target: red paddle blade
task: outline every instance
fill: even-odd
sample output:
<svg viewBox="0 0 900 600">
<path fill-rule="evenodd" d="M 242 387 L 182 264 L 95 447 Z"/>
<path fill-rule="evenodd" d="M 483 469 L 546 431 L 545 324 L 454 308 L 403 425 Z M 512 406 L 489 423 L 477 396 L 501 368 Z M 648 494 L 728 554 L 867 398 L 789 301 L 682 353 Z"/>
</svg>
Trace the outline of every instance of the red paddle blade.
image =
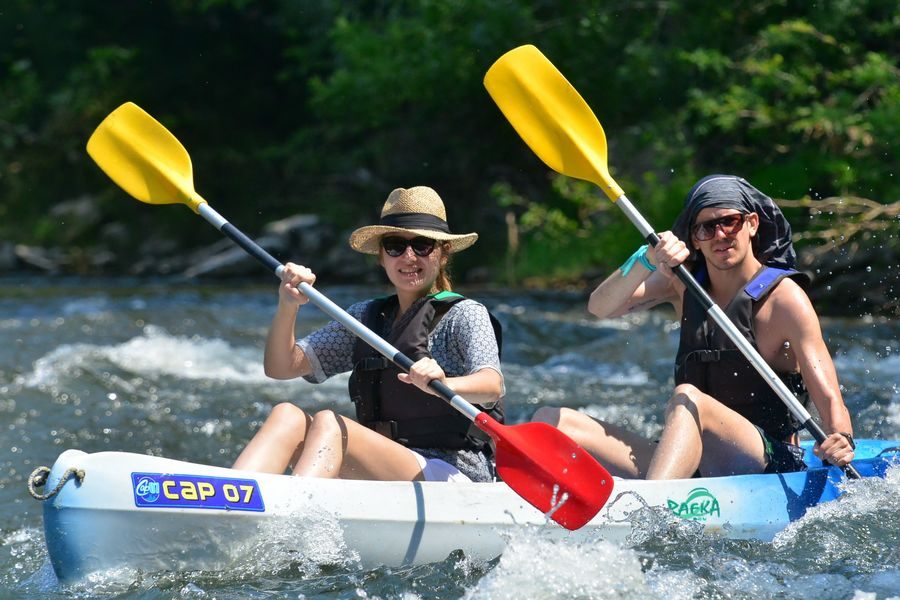
<svg viewBox="0 0 900 600">
<path fill-rule="evenodd" d="M 605 504 L 613 490 L 613 476 L 588 453 L 562 432 L 546 423 L 528 423 L 511 426 L 502 425 L 485 413 L 480 413 L 475 420 L 476 425 L 491 436 L 496 444 L 496 464 L 498 473 L 504 482 L 524 499 L 568 530 L 579 529 L 593 518 Z"/>
</svg>

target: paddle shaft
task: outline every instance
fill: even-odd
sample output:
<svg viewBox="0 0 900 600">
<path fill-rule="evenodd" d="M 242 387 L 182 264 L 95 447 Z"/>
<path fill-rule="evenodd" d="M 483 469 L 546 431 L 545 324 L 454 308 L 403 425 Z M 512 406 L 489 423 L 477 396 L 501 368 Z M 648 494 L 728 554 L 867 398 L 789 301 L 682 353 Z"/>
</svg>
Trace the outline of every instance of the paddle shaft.
<svg viewBox="0 0 900 600">
<path fill-rule="evenodd" d="M 298 287 L 314 304 L 404 371 L 408 373 L 413 364 L 412 360 L 364 325 L 309 284 L 303 282 Z M 274 272 L 280 279 L 284 266 L 278 260 L 224 218 L 207 203 L 199 203 L 198 211 L 201 216 L 252 256 Z M 470 420 L 475 421 L 477 425 L 482 426 L 481 419 L 475 419 L 484 413 L 460 396 L 440 381 L 434 380 L 429 383 L 429 387 L 439 393 L 444 400 Z M 484 414 L 485 418 L 490 419 L 488 415 Z"/>
<path fill-rule="evenodd" d="M 708 314 L 738 348 L 745 357 L 776 393 L 792 414 L 820 445 L 827 438 L 825 433 L 782 380 L 765 361 L 749 341 L 736 327 L 723 311 L 712 299 L 685 267 L 681 263 L 672 271 L 685 284 L 687 289 L 704 308 Z M 623 193 L 615 202 L 641 234 L 654 248 L 660 240 L 653 229 Z M 852 465 L 848 464 L 843 468 L 848 477 L 856 479 L 861 477 Z"/>
</svg>

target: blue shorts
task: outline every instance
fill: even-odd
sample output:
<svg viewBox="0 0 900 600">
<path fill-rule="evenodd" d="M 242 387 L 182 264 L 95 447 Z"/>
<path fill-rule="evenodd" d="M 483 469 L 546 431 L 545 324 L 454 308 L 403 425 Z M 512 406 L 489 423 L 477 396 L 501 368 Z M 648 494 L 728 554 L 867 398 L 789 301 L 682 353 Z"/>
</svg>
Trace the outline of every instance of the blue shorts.
<svg viewBox="0 0 900 600">
<path fill-rule="evenodd" d="M 455 481 L 490 482 L 494 480 L 493 466 L 490 459 L 486 453 L 472 450 L 460 450 L 411 448 L 410 450 L 416 455 L 426 480 Z"/>
</svg>

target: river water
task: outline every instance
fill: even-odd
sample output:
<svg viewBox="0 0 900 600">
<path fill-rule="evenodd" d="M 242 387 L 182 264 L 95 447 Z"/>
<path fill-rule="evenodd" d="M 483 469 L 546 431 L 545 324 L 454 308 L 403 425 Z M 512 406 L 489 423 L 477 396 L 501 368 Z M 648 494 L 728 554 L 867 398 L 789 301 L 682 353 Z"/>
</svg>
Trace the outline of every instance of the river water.
<svg viewBox="0 0 900 600">
<path fill-rule="evenodd" d="M 670 523 L 638 522 L 628 543 L 564 543 L 525 530 L 511 539 L 503 557 L 483 564 L 454 554 L 441 563 L 418 567 L 362 571 L 331 555 L 328 566 L 277 554 L 250 557 L 225 573 L 196 572 L 102 576 L 64 587 L 56 583 L 44 544 L 40 503 L 27 495 L 26 478 L 36 466 L 50 465 L 64 449 L 131 451 L 228 467 L 275 403 L 292 400 L 307 409 L 330 408 L 350 412 L 345 377 L 315 387 L 302 381 L 279 382 L 265 378 L 261 364 L 263 342 L 276 300 L 275 285 L 179 285 L 110 281 L 94 284 L 38 280 L 0 283 L 0 530 L 0 597 L 19 598 L 606 598 L 900 598 L 900 468 L 890 471 L 886 480 L 864 482 L 839 501 L 813 510 L 770 543 L 720 540 Z M 485 302 L 504 324 L 504 364 L 509 422 L 523 422 L 541 405 L 571 406 L 653 436 L 659 432 L 662 406 L 671 385 L 671 367 L 678 331 L 670 316 L 661 312 L 601 322 L 586 314 L 584 295 L 461 290 Z M 839 372 L 858 436 L 900 440 L 900 324 L 890 319 L 824 319 L 823 328 Z M 322 287 L 322 291 L 342 307 L 373 293 L 371 289 Z M 324 323 L 324 315 L 311 305 L 300 310 L 300 333 Z"/>
</svg>

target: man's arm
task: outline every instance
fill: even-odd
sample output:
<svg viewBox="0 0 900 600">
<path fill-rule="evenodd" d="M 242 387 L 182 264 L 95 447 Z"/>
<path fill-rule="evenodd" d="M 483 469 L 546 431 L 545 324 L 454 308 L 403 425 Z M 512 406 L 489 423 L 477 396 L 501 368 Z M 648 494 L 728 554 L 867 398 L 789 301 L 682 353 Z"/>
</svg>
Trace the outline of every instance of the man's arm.
<svg viewBox="0 0 900 600">
<path fill-rule="evenodd" d="M 772 325 L 787 333 L 787 340 L 793 350 L 806 387 L 822 421 L 822 426 L 828 438 L 816 450 L 816 455 L 833 464 L 843 465 L 852 460 L 853 450 L 844 433 L 852 435 L 852 422 L 842 396 L 834 364 L 823 338 L 818 316 L 804 291 L 791 281 L 786 281 L 787 285 L 780 285 L 773 299 L 777 302 L 773 309 Z"/>
<path fill-rule="evenodd" d="M 683 286 L 670 270 L 688 258 L 689 252 L 684 244 L 670 232 L 659 233 L 660 241 L 656 248 L 648 248 L 647 259 L 657 270 L 652 272 L 639 261 L 634 263 L 627 274 L 623 274 L 621 268 L 608 277 L 592 292 L 588 304 L 588 311 L 600 318 L 611 318 L 637 311 L 646 310 L 667 301 L 680 310 L 678 301 L 683 291 Z"/>
<path fill-rule="evenodd" d="M 677 297 L 671 281 L 657 272 L 651 273 L 638 263 L 625 277 L 618 269 L 598 286 L 591 294 L 588 304 L 588 311 L 600 318 L 610 318 L 650 308 L 668 301 L 674 304 Z"/>
</svg>

